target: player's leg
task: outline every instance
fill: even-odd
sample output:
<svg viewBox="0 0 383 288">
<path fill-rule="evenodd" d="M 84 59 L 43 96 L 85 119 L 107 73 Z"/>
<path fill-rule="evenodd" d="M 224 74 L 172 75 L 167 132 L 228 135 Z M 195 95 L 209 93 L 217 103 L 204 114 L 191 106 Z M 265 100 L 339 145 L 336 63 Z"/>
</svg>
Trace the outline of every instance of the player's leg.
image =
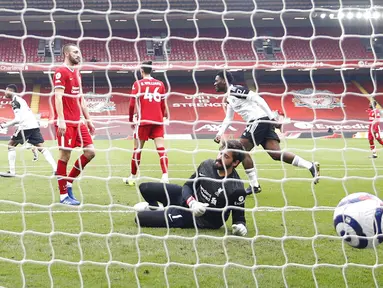
<svg viewBox="0 0 383 288">
<path fill-rule="evenodd" d="M 38 161 L 38 150 L 36 146 L 31 146 L 31 150 L 33 154 L 33 160 L 31 161 L 35 162 Z M 56 163 L 55 164 L 56 166 Z"/>
<path fill-rule="evenodd" d="M 257 171 L 250 153 L 246 153 L 243 161 L 242 162 L 243 167 L 250 181 L 250 187 L 247 188 L 246 191 L 247 194 L 252 194 L 252 192 L 256 193 L 260 193 L 261 191 L 261 187 L 258 181 L 257 176 Z M 252 141 L 245 137 L 247 133 L 243 133 L 240 139 L 241 144 L 242 144 L 247 152 L 250 152 L 254 147 L 254 145 Z"/>
<path fill-rule="evenodd" d="M 1 178 L 2 177 L 14 177 L 16 174 L 15 170 L 16 156 L 16 146 L 20 143 L 13 139 L 13 138 L 17 138 L 15 136 L 8 142 L 8 158 L 9 170 L 6 172 L 4 172 L 0 173 Z"/>
<path fill-rule="evenodd" d="M 57 168 L 56 173 L 60 195 L 60 203 L 68 205 L 80 205 L 80 202 L 75 199 L 71 198 L 68 193 L 67 184 L 67 164 L 70 159 L 73 145 L 77 136 L 77 128 L 75 127 L 67 126 L 66 131 L 64 136 L 58 135 L 58 127 L 56 133 L 59 149 L 59 158 L 57 164 Z"/>
<path fill-rule="evenodd" d="M 371 125 L 369 128 L 368 135 L 368 140 L 370 145 L 370 149 L 372 152 L 372 158 L 377 158 L 377 154 L 376 149 L 374 142 L 374 136 Z"/>
<path fill-rule="evenodd" d="M 57 169 L 57 164 L 54 159 L 52 155 L 48 149 L 41 143 L 39 144 L 37 144 L 33 147 L 35 147 L 36 151 L 38 151 L 43 155 L 47 162 L 51 165 L 53 173 L 55 173 Z"/>
<path fill-rule="evenodd" d="M 123 178 L 123 182 L 130 186 L 133 186 L 139 175 L 138 170 L 140 164 L 141 158 L 141 153 L 146 141 L 149 139 L 148 136 L 149 134 L 148 129 L 148 125 L 139 126 L 136 126 L 134 134 L 134 150 L 132 155 L 131 164 L 131 173 L 129 177 L 125 178 Z"/>
<path fill-rule="evenodd" d="M 57 165 L 54 159 L 53 158 L 52 154 L 48 149 L 44 147 L 44 144 L 40 143 L 41 144 L 36 144 L 36 151 L 39 151 L 44 157 L 47 162 L 51 165 L 53 173 L 56 173 L 57 167 Z"/>
<path fill-rule="evenodd" d="M 164 143 L 164 130 L 163 125 L 152 125 L 152 129 L 150 137 L 154 139 L 154 142 L 159 156 L 161 169 L 162 171 L 162 175 L 161 182 L 164 183 L 169 183 L 168 174 L 168 159 Z"/>
<path fill-rule="evenodd" d="M 135 205 L 134 207 L 136 211 L 143 211 L 153 209 L 158 209 L 160 202 L 162 206 L 177 205 L 181 205 L 182 199 L 182 187 L 178 185 L 170 184 L 157 183 L 151 182 L 146 182 L 148 183 L 143 183 L 139 185 L 139 189 L 141 194 L 146 202 L 142 202 Z"/>
<path fill-rule="evenodd" d="M 374 135 L 373 135 L 375 138 L 379 143 L 379 144 L 383 145 L 383 141 L 380 135 L 380 128 L 379 123 L 377 123 L 374 128 Z"/>
<path fill-rule="evenodd" d="M 304 168 L 308 169 L 314 178 L 315 178 L 314 182 L 316 185 L 319 181 L 318 177 L 320 176 L 320 166 L 318 162 L 311 162 L 306 160 L 301 157 L 290 152 L 282 152 L 280 147 L 279 140 L 273 139 L 265 139 L 265 141 L 261 143 L 263 147 L 274 161 L 282 161 L 297 167 Z"/>
<path fill-rule="evenodd" d="M 38 151 L 42 153 L 47 162 L 51 165 L 53 173 L 55 173 L 57 168 L 57 165 L 52 155 L 49 150 L 44 147 L 44 140 L 41 133 L 39 128 L 35 128 L 37 129 L 31 129 L 33 130 L 28 137 L 28 142 L 36 147 Z"/>
<path fill-rule="evenodd" d="M 140 227 L 144 227 L 181 228 L 195 228 L 194 223 L 193 216 L 191 212 L 186 210 L 173 207 L 171 207 L 164 211 L 148 211 L 138 212 L 135 221 Z"/>
<path fill-rule="evenodd" d="M 144 140 L 138 139 L 134 139 L 134 150 L 132 155 L 131 164 L 131 173 L 129 177 L 125 178 L 123 178 L 123 182 L 130 186 L 131 186 L 135 185 L 135 181 L 136 181 L 139 175 L 138 170 L 140 163 L 142 150 L 144 146 L 146 141 Z"/>
<path fill-rule="evenodd" d="M 77 205 L 81 204 L 77 200 L 70 197 L 68 193 L 67 184 L 67 164 L 70 159 L 71 155 L 71 150 L 62 148 L 59 151 L 59 158 L 57 164 L 57 168 L 56 173 L 58 184 L 60 195 L 60 203 L 70 205 Z"/>
<path fill-rule="evenodd" d="M 80 125 L 76 140 L 76 147 L 83 147 L 83 154 L 77 159 L 68 176 L 67 183 L 67 190 L 68 194 L 72 199 L 76 199 L 73 194 L 72 185 L 73 181 L 78 177 L 86 166 L 96 155 L 95 150 L 91 136 L 89 133 L 88 128 L 84 125 Z"/>
<path fill-rule="evenodd" d="M 16 149 L 15 149 L 18 144 L 22 144 L 25 143 L 25 135 L 28 135 L 28 130 L 17 130 L 13 135 L 9 142 L 8 143 L 8 155 L 9 171 L 0 174 L 1 177 L 14 177 L 16 173 L 15 173 L 16 153 Z"/>
</svg>

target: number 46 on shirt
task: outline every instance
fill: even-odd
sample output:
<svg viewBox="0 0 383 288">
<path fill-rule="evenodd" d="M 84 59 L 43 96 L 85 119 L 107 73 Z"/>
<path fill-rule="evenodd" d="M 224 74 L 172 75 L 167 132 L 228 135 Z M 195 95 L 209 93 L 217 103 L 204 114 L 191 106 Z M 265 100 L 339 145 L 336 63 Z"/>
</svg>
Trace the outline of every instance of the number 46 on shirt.
<svg viewBox="0 0 383 288">
<path fill-rule="evenodd" d="M 160 88 L 161 87 L 156 87 L 153 92 L 150 92 L 150 87 L 146 87 L 145 93 L 144 95 L 144 99 L 149 101 L 150 102 L 154 101 L 156 102 L 160 102 L 161 100 L 161 94 L 159 93 L 158 92 Z"/>
</svg>

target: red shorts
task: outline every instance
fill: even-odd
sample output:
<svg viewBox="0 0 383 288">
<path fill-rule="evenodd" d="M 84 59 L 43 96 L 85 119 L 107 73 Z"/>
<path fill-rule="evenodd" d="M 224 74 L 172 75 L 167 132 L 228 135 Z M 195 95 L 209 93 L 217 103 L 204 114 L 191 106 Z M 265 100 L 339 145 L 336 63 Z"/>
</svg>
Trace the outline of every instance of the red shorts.
<svg viewBox="0 0 383 288">
<path fill-rule="evenodd" d="M 149 139 L 162 138 L 164 137 L 164 126 L 162 125 L 157 125 L 152 124 L 148 125 L 144 125 L 138 126 L 138 134 L 137 131 L 134 133 L 134 138 L 139 140 L 146 141 Z"/>
<path fill-rule="evenodd" d="M 368 137 L 369 140 L 373 140 L 375 138 L 380 138 L 380 128 L 379 123 L 375 123 L 377 124 L 371 125 L 369 126 Z"/>
<path fill-rule="evenodd" d="M 90 134 L 89 133 L 88 129 L 85 124 L 81 124 L 78 128 L 78 126 L 68 126 L 66 127 L 66 131 L 64 136 L 59 136 L 58 131 L 58 127 L 56 127 L 56 135 L 58 142 L 59 147 L 62 148 L 66 148 L 85 147 L 93 144 L 92 138 Z"/>
</svg>

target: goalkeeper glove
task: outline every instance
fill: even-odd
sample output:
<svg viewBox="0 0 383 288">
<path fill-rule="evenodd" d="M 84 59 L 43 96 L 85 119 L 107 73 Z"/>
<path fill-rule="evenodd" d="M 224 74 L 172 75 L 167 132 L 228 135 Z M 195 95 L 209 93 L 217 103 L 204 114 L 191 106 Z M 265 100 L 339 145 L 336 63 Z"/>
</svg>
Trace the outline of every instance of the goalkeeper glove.
<svg viewBox="0 0 383 288">
<path fill-rule="evenodd" d="M 195 197 L 190 197 L 187 201 L 188 206 L 190 207 L 193 213 L 196 217 L 199 217 L 203 215 L 206 211 L 206 207 L 210 206 L 209 205 L 208 203 L 204 203 L 196 201 L 194 198 Z"/>
<path fill-rule="evenodd" d="M 247 229 L 245 225 L 243 224 L 233 224 L 232 227 L 232 231 L 233 235 L 241 236 L 245 236 L 247 233 Z"/>
</svg>

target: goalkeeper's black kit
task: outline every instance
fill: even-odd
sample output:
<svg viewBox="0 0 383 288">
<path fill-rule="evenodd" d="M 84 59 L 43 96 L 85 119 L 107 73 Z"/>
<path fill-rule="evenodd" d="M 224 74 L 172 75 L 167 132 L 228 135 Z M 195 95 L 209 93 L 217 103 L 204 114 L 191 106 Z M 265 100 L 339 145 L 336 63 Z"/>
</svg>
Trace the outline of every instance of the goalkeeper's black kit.
<svg viewBox="0 0 383 288">
<path fill-rule="evenodd" d="M 201 163 L 197 170 L 183 186 L 171 184 L 153 183 L 142 183 L 139 187 L 141 193 L 144 199 L 148 202 L 150 206 L 158 206 L 159 201 L 165 206 L 171 206 L 162 211 L 157 210 L 138 212 L 136 222 L 143 227 L 161 227 L 190 228 L 195 227 L 193 214 L 188 208 L 187 201 L 193 196 L 197 201 L 209 204 L 205 213 L 199 217 L 195 217 L 195 222 L 198 228 L 218 229 L 224 224 L 232 211 L 233 224 L 246 224 L 244 212 L 244 206 L 246 194 L 244 187 L 236 170 L 234 168 L 232 174 L 225 178 L 219 176 L 217 171 L 214 167 L 215 160 L 210 159 Z"/>
</svg>

